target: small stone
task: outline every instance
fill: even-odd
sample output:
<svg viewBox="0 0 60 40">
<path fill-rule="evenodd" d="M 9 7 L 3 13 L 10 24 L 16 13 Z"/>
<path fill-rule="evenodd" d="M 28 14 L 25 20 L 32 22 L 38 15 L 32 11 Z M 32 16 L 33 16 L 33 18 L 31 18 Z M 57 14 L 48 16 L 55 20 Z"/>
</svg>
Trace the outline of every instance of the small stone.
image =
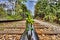
<svg viewBox="0 0 60 40">
<path fill-rule="evenodd" d="M 46 35 L 42 34 L 43 37 Z"/>
</svg>

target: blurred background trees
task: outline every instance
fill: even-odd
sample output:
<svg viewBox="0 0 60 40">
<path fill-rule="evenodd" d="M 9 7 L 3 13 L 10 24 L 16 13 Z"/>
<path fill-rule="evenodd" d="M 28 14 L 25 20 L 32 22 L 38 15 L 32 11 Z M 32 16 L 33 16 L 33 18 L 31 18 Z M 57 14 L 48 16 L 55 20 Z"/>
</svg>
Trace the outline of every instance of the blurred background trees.
<svg viewBox="0 0 60 40">
<path fill-rule="evenodd" d="M 40 19 L 51 22 L 55 22 L 60 23 L 60 2 L 59 1 L 55 2 L 51 2 L 47 0 L 41 0 L 39 1 L 38 1 L 35 7 L 35 17 L 37 17 L 37 15 Z"/>
<path fill-rule="evenodd" d="M 59 1 L 55 0 L 54 1 L 52 0 L 39 0 L 36 5 L 35 8 L 35 13 L 34 11 L 35 15 L 35 19 L 37 17 L 41 19 L 46 21 L 53 22 L 60 23 L 60 1 L 58 0 Z M 20 20 L 24 19 L 26 16 L 26 12 L 28 12 L 28 11 L 25 4 L 22 4 L 28 0 L 17 0 L 15 5 L 15 9 L 14 12 L 15 10 L 15 15 L 10 15 L 12 14 L 7 15 L 9 14 L 5 12 L 7 11 L 3 11 L 5 10 L 1 7 L 0 8 L 0 18 L 5 18 L 11 20 L 9 19 L 18 20 L 19 19 Z"/>
<path fill-rule="evenodd" d="M 16 0 L 14 12 L 15 14 L 12 15 L 12 12 L 8 12 L 8 13 L 5 11 L 3 7 L 0 7 L 0 18 L 6 19 L 9 20 L 21 20 L 25 18 L 25 13 L 27 12 L 27 8 L 26 8 L 25 4 L 21 3 L 26 1 L 24 0 Z M 8 1 L 10 2 L 12 0 Z"/>
<path fill-rule="evenodd" d="M 2 9 L 4 8 L 0 7 L 0 18 L 2 18 L 8 14 Z"/>
</svg>

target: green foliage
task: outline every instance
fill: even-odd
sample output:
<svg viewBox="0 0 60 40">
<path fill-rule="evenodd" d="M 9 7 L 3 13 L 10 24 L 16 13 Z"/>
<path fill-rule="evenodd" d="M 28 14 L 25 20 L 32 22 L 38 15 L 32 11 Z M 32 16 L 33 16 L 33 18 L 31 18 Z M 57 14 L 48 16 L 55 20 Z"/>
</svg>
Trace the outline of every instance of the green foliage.
<svg viewBox="0 0 60 40">
<path fill-rule="evenodd" d="M 36 18 L 38 15 L 39 17 L 44 19 L 45 20 L 50 22 L 54 22 L 54 20 L 60 20 L 60 2 L 58 2 L 55 4 L 49 3 L 48 0 L 42 0 L 38 1 L 38 2 L 35 7 L 35 14 Z"/>
<path fill-rule="evenodd" d="M 12 11 L 9 15 L 4 9 L 5 8 L 0 7 L 0 17 L 1 19 L 4 18 L 2 19 L 13 20 L 21 20 L 25 18 L 25 15 L 28 10 L 27 9 L 25 5 L 20 2 L 26 1 L 24 0 L 17 0 L 15 7 L 15 14 L 12 15 Z"/>
<path fill-rule="evenodd" d="M 34 21 L 30 12 L 28 12 L 30 11 L 26 12 L 26 17 L 27 15 L 26 20 L 26 28 L 27 26 L 26 30 L 28 31 L 29 29 L 32 30 L 33 30 L 32 25 L 34 22 Z M 30 28 L 27 27 L 30 25 Z"/>
<path fill-rule="evenodd" d="M 15 20 L 10 16 L 6 16 L 6 19 L 11 20 Z"/>
<path fill-rule="evenodd" d="M 30 28 L 27 27 L 26 30 L 29 31 L 29 29 L 32 30 L 34 29 L 32 27 Z"/>
<path fill-rule="evenodd" d="M 19 15 L 23 17 L 24 19 L 26 15 L 25 15 L 28 10 L 27 9 L 25 5 L 20 3 L 21 4 L 16 4 L 16 8 L 15 9 L 16 15 Z"/>
<path fill-rule="evenodd" d="M 2 7 L 0 7 L 0 18 L 1 18 L 5 17 L 7 13 L 4 11 Z"/>
<path fill-rule="evenodd" d="M 25 2 L 28 0 L 17 0 L 18 3 Z"/>
<path fill-rule="evenodd" d="M 60 18 L 60 9 L 59 9 L 56 14 L 57 17 Z"/>
<path fill-rule="evenodd" d="M 32 24 L 34 23 L 34 21 L 30 13 L 27 12 L 26 15 L 27 15 L 26 22 Z"/>
<path fill-rule="evenodd" d="M 54 15 L 50 14 L 51 15 L 46 15 L 44 18 L 44 20 L 52 22 L 56 19 L 58 18 Z"/>
<path fill-rule="evenodd" d="M 6 16 L 6 19 L 11 20 L 22 20 L 23 18 L 19 15 L 12 15 L 10 16 Z"/>
</svg>

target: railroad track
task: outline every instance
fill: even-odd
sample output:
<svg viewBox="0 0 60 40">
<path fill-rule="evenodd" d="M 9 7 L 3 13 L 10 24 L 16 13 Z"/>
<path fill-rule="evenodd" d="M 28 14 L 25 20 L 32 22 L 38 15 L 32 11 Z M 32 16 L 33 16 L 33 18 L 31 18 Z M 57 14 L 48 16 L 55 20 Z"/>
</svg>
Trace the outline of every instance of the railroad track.
<svg viewBox="0 0 60 40">
<path fill-rule="evenodd" d="M 3 22 L 3 23 L 0 23 L 1 25 L 0 25 L 0 37 L 2 35 L 2 37 L 5 37 L 8 36 L 8 39 L 9 39 L 9 36 L 14 36 L 15 35 L 15 37 L 19 37 L 15 39 L 15 40 L 19 39 L 22 34 L 23 33 L 26 27 L 25 27 L 26 25 L 25 25 L 25 21 L 13 21 L 13 22 L 12 21 L 9 21 L 9 22 Z M 46 25 L 43 23 L 34 22 L 33 26 L 34 25 L 35 29 L 40 39 L 40 40 L 54 40 L 55 39 L 55 40 L 58 40 L 59 39 L 60 40 L 60 36 L 59 35 L 60 35 L 60 27 L 56 27 L 55 25 L 54 27 L 51 26 L 46 24 Z M 4 25 L 2 26 L 2 25 Z M 5 35 L 5 36 L 4 36 Z M 11 37 L 12 38 L 12 37 Z M 7 39 L 6 40 L 7 40 Z M 12 39 L 13 40 L 13 39 Z"/>
</svg>

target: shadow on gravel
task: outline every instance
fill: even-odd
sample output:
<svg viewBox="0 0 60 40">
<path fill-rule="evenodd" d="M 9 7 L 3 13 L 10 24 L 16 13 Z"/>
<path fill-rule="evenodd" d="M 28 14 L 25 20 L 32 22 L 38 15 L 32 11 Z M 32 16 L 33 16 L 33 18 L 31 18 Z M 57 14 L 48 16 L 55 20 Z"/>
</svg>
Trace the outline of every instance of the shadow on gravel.
<svg viewBox="0 0 60 40">
<path fill-rule="evenodd" d="M 1 23 L 12 22 L 21 21 L 23 20 L 3 20 L 1 21 L 0 22 Z"/>
</svg>

